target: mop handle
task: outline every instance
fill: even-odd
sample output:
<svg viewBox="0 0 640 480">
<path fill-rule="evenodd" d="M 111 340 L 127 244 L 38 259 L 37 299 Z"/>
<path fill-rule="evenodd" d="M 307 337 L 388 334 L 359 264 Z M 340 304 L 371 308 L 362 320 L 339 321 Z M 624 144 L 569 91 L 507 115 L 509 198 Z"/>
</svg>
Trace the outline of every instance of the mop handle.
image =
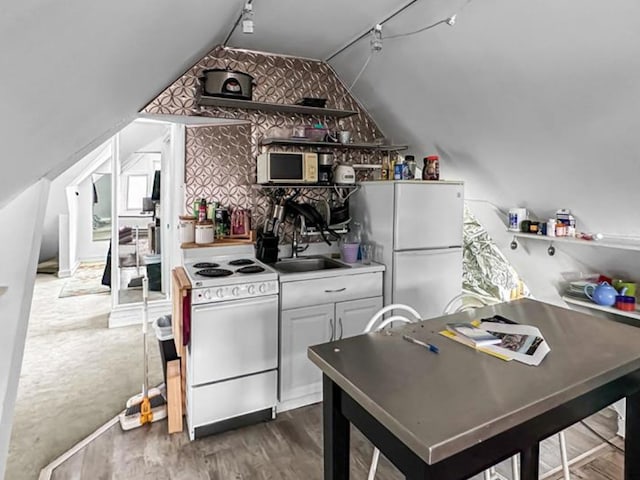
<svg viewBox="0 0 640 480">
<path fill-rule="evenodd" d="M 142 318 L 143 344 L 143 372 L 144 376 L 143 391 L 143 398 L 148 397 L 148 371 L 147 348 L 148 311 L 148 278 L 145 273 L 142 280 L 143 305 Z"/>
</svg>

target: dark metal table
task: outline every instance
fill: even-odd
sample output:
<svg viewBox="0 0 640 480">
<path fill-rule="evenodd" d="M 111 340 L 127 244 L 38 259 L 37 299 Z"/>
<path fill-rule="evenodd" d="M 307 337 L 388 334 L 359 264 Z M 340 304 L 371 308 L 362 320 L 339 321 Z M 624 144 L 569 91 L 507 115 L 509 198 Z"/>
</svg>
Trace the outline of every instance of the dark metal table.
<svg viewBox="0 0 640 480">
<path fill-rule="evenodd" d="M 521 454 L 521 480 L 538 479 L 539 442 L 626 396 L 625 479 L 640 479 L 640 328 L 525 299 L 397 328 L 390 333 L 374 333 L 310 347 L 308 356 L 323 372 L 324 406 L 324 480 L 345 480 L 349 478 L 349 423 L 353 424 L 409 479 L 457 480 L 470 477 L 517 453 Z M 447 322 L 489 317 L 497 313 L 518 322 L 538 326 L 552 350 L 538 367 L 528 366 L 514 361 L 506 362 L 437 335 Z M 437 344 L 441 349 L 439 355 L 403 340 L 400 335 L 409 332 L 419 339 Z"/>
</svg>

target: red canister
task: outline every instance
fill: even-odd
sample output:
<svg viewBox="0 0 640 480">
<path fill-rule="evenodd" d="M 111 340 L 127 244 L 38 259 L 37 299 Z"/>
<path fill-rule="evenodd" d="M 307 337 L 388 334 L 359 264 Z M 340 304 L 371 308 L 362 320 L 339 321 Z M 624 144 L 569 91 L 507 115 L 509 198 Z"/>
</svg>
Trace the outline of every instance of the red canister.
<svg viewBox="0 0 640 480">
<path fill-rule="evenodd" d="M 435 155 L 431 156 L 424 157 L 424 166 L 422 172 L 422 180 L 439 180 L 439 157 Z"/>
</svg>

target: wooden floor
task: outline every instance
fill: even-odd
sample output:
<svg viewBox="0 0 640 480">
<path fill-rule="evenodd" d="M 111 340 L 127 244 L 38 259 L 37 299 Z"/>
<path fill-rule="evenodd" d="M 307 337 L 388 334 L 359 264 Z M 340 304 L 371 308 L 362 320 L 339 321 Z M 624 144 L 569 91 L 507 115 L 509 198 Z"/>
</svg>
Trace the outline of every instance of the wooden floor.
<svg viewBox="0 0 640 480">
<path fill-rule="evenodd" d="M 186 434 L 167 435 L 165 421 L 123 433 L 118 423 L 55 469 L 51 478 L 57 480 L 173 479 L 206 480 L 322 480 L 322 441 L 320 404 L 279 414 L 275 421 L 252 426 L 190 442 Z M 622 479 L 623 457 L 610 447 L 603 447 L 595 454 L 575 465 L 573 479 L 610 480 Z M 372 451 L 371 444 L 354 428 L 352 436 L 351 475 L 353 480 L 365 480 Z M 578 423 L 567 431 L 570 459 L 600 446 L 603 442 Z M 550 472 L 560 464 L 556 438 L 550 438 L 541 446 L 541 475 L 554 479 L 562 477 Z M 607 409 L 586 420 L 590 425 L 607 438 L 615 437 L 616 425 L 615 413 Z M 382 459 L 376 480 L 400 480 L 404 478 L 388 461 Z M 499 466 L 499 471 L 510 479 L 509 463 Z"/>
</svg>

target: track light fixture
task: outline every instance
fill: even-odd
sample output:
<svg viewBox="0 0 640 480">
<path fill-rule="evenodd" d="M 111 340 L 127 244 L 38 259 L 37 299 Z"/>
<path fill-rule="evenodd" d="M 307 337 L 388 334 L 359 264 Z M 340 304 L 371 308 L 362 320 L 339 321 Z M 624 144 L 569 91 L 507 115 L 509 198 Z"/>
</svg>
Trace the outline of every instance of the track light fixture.
<svg viewBox="0 0 640 480">
<path fill-rule="evenodd" d="M 243 33 L 248 34 L 254 34 L 254 23 L 253 18 L 254 14 L 251 2 L 246 2 L 243 8 L 242 15 L 242 29 Z"/>
<path fill-rule="evenodd" d="M 371 39 L 370 43 L 372 52 L 381 51 L 383 46 L 382 41 L 382 25 L 377 23 L 371 31 Z"/>
</svg>

